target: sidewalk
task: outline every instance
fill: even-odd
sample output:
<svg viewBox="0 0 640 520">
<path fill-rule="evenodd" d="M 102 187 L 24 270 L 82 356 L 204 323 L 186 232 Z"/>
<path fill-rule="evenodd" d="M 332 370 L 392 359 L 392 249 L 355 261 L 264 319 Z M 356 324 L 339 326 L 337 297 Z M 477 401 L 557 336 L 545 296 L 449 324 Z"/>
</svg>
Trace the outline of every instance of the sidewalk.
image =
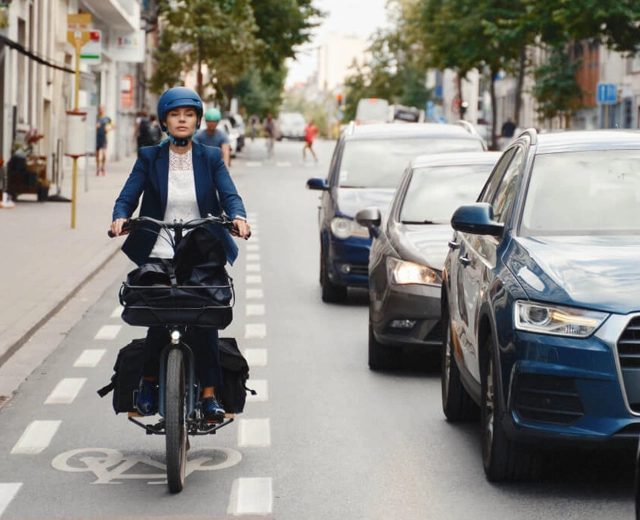
<svg viewBox="0 0 640 520">
<path fill-rule="evenodd" d="M 0 366 L 29 339 L 32 334 L 63 307 L 72 295 L 119 251 L 122 241 L 109 239 L 107 233 L 115 200 L 134 164 L 135 155 L 117 162 L 107 163 L 107 176 L 95 177 L 95 161 L 90 158 L 88 169 L 88 191 L 85 191 L 85 167 L 78 168 L 75 229 L 71 229 L 71 202 L 36 202 L 36 195 L 21 195 L 15 203 L 15 208 L 0 208 Z M 61 195 L 71 200 L 72 174 L 70 167 L 65 173 Z M 55 194 L 53 186 L 49 194 Z"/>
</svg>

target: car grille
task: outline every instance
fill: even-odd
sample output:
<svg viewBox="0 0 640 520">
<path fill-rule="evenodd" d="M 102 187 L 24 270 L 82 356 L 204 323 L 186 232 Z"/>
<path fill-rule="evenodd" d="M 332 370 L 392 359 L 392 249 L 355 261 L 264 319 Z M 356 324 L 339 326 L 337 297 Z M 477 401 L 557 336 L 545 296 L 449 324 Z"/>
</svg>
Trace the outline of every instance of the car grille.
<svg viewBox="0 0 640 520">
<path fill-rule="evenodd" d="M 636 413 L 640 413 L 640 317 L 636 317 L 631 320 L 618 340 L 617 345 L 618 355 L 628 402 L 631 409 Z"/>
<path fill-rule="evenodd" d="M 353 265 L 352 263 L 351 267 L 350 274 L 354 275 L 363 276 L 368 276 L 368 265 Z"/>
<path fill-rule="evenodd" d="M 516 394 L 514 402 L 514 409 L 523 419 L 547 423 L 564 424 L 569 424 L 576 421 L 584 415 L 582 404 L 576 388 L 574 379 L 570 378 L 536 374 L 519 374 L 516 380 Z"/>
</svg>

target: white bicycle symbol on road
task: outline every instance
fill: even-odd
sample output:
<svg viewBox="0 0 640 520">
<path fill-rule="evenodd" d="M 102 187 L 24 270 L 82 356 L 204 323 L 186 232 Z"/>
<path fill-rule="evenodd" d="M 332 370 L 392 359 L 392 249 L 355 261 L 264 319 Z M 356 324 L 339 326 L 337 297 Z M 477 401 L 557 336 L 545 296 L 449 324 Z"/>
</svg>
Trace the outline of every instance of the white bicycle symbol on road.
<svg viewBox="0 0 640 520">
<path fill-rule="evenodd" d="M 92 484 L 119 484 L 115 480 L 136 479 L 148 480 L 150 484 L 159 484 L 166 483 L 166 466 L 162 463 L 144 455 L 124 455 L 117 450 L 105 448 L 83 448 L 66 452 L 59 455 L 52 460 L 52 466 L 57 470 L 69 472 L 92 472 L 97 478 Z M 186 470 L 186 477 L 195 471 L 213 471 L 228 468 L 239 463 L 242 458 L 241 454 L 235 450 L 221 447 L 215 449 L 215 456 L 199 456 L 187 461 Z M 130 471 L 137 466 L 136 473 Z"/>
</svg>

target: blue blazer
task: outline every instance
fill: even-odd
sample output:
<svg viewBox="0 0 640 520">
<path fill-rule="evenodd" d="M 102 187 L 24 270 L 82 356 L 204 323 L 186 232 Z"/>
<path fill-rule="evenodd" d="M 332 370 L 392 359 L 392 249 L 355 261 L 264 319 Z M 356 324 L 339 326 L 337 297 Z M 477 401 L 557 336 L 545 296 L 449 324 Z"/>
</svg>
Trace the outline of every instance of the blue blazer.
<svg viewBox="0 0 640 520">
<path fill-rule="evenodd" d="M 120 218 L 130 218 L 138 206 L 140 195 L 142 199 L 139 214 L 161 220 L 164 218 L 168 193 L 169 153 L 169 141 L 167 140 L 157 145 L 141 148 L 136 162 L 115 203 L 112 220 Z M 192 154 L 196 195 L 201 217 L 209 215 L 219 216 L 223 211 L 233 219 L 239 217 L 247 218 L 243 202 L 223 161 L 220 149 L 192 142 Z M 146 263 L 157 239 L 155 234 L 140 230 L 130 234 L 122 246 L 123 252 L 138 265 Z M 238 249 L 230 233 L 219 225 L 212 225 L 208 228 L 222 242 L 228 262 L 232 265 L 237 256 Z"/>
</svg>

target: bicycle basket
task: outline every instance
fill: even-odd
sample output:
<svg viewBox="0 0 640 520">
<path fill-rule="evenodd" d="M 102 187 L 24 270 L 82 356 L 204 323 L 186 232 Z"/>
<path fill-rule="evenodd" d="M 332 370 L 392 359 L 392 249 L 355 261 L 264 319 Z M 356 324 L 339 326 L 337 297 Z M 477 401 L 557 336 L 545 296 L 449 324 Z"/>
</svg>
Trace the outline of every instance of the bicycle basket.
<svg viewBox="0 0 640 520">
<path fill-rule="evenodd" d="M 232 280 L 228 277 L 225 282 L 218 285 L 160 285 L 146 286 L 132 285 L 123 281 L 119 294 L 119 299 L 123 309 L 121 317 L 128 325 L 149 327 L 170 325 L 184 326 L 213 327 L 219 329 L 225 329 L 232 320 L 232 309 L 235 297 Z"/>
</svg>

